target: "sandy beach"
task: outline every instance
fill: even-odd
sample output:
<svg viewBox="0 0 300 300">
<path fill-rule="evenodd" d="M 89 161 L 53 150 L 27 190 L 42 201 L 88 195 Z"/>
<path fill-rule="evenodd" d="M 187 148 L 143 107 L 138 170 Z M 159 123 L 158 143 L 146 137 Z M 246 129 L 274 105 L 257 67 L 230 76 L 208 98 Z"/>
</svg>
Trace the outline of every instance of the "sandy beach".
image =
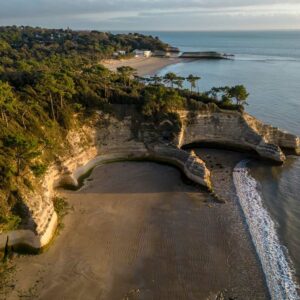
<svg viewBox="0 0 300 300">
<path fill-rule="evenodd" d="M 198 151 L 213 170 L 213 182 L 217 191 L 222 193 L 226 203 L 220 205 L 205 191 L 198 187 L 186 184 L 178 170 L 172 167 L 148 162 L 122 162 L 100 166 L 96 168 L 82 189 L 76 192 L 63 192 L 73 209 L 64 220 L 65 226 L 48 251 L 38 256 L 23 256 L 15 258 L 16 268 L 13 282 L 7 289 L 2 299 L 103 299 L 107 300 L 122 299 L 179 299 L 268 299 L 261 269 L 242 218 L 236 201 L 231 172 L 233 167 L 244 156 L 233 152 L 203 149 Z"/>
<path fill-rule="evenodd" d="M 103 65 L 112 71 L 116 71 L 117 68 L 123 66 L 129 66 L 137 70 L 137 74 L 140 76 L 150 75 L 154 75 L 156 72 L 165 67 L 169 65 L 178 63 L 183 60 L 179 58 L 168 58 L 152 57 L 148 58 L 142 57 L 137 57 L 139 58 L 134 58 L 123 60 L 105 60 L 101 62 Z"/>
</svg>

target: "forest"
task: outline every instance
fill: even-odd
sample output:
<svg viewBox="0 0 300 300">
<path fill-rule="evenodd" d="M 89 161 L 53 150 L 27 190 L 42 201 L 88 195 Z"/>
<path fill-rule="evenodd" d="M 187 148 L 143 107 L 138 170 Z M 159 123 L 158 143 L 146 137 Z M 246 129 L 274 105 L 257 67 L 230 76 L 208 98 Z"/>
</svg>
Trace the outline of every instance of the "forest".
<svg viewBox="0 0 300 300">
<path fill-rule="evenodd" d="M 133 105 L 146 118 L 152 118 L 157 114 L 166 114 L 181 109 L 198 110 L 210 102 L 223 109 L 243 110 L 248 94 L 244 86 L 214 88 L 206 93 L 197 91 L 196 87 L 201 78 L 191 75 L 185 79 L 170 72 L 163 77 L 156 76 L 141 78 L 136 75 L 135 70 L 129 67 L 122 67 L 113 73 L 101 65 L 101 60 L 111 58 L 115 51 L 124 50 L 129 53 L 136 49 L 164 50 L 169 46 L 155 37 L 138 34 L 114 34 L 95 31 L 79 31 L 10 26 L 12 27 L 0 27 L 0 232 L 19 228 L 26 213 L 20 191 L 21 186 L 33 190 L 32 178 L 41 178 L 51 164 L 64 149 L 64 140 L 69 130 L 91 118 L 97 109 L 112 112 L 114 105 Z M 183 81 L 188 81 L 190 88 L 184 88 Z"/>
</svg>

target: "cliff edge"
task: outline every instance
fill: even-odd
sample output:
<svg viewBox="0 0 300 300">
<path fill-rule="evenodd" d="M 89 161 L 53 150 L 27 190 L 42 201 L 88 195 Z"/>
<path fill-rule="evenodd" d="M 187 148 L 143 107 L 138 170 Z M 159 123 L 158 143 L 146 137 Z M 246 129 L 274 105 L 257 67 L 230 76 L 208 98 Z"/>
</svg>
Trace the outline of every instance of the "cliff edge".
<svg viewBox="0 0 300 300">
<path fill-rule="evenodd" d="M 37 249 L 42 248 L 49 243 L 55 232 L 57 225 L 57 219 L 52 200 L 55 195 L 55 188 L 64 185 L 79 186 L 79 179 L 90 170 L 99 164 L 123 160 L 149 160 L 163 162 L 176 166 L 191 180 L 211 190 L 210 172 L 203 161 L 195 153 L 182 150 L 182 147 L 193 144 L 199 146 L 209 144 L 246 151 L 252 151 L 264 159 L 268 159 L 281 164 L 286 159 L 282 149 L 288 149 L 300 155 L 300 145 L 299 138 L 271 126 L 265 125 L 248 114 L 235 111 L 224 111 L 208 105 L 205 109 L 198 112 L 180 111 L 172 116 L 162 116 L 155 120 L 147 120 L 131 109 L 126 109 L 122 107 L 112 115 L 98 112 L 93 120 L 89 123 L 75 131 L 69 131 L 66 141 L 66 156 L 57 158 L 56 162 L 48 170 L 45 176 L 36 184 L 40 187 L 36 191 L 24 196 L 24 202 L 30 214 L 30 221 L 28 226 L 23 229 L 0 234 L 0 248 L 4 248 L 7 242 L 9 246 L 16 245 L 24 245 Z"/>
</svg>

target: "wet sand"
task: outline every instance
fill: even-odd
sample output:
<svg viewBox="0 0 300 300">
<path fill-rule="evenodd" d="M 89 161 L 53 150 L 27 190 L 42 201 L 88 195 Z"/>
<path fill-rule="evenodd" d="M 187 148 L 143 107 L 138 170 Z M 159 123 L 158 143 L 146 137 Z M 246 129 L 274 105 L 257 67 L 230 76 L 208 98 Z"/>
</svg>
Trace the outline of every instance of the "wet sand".
<svg viewBox="0 0 300 300">
<path fill-rule="evenodd" d="M 146 162 L 121 162 L 97 167 L 83 188 L 76 192 L 64 192 L 69 202 L 73 207 L 73 211 L 64 219 L 65 227 L 47 252 L 38 256 L 24 256 L 15 259 L 17 269 L 15 274 L 14 287 L 8 293 L 5 299 L 22 299 L 21 294 L 29 299 L 151 299 L 159 300 L 214 299 L 222 292 L 226 299 L 267 299 L 267 294 L 262 273 L 236 202 L 231 172 L 235 162 L 241 158 L 234 153 L 225 151 L 220 153 L 216 150 L 199 150 L 213 169 L 213 180 L 217 190 L 227 199 L 225 204 L 217 204 L 208 193 L 195 186 L 184 183 L 179 172 L 172 167 Z"/>
<path fill-rule="evenodd" d="M 112 71 L 116 71 L 118 67 L 125 66 L 129 66 L 137 70 L 137 74 L 140 76 L 151 75 L 153 75 L 161 69 L 169 65 L 178 63 L 183 60 L 179 58 L 168 58 L 152 57 L 148 58 L 142 57 L 137 57 L 139 58 L 134 58 L 123 60 L 108 60 L 102 61 L 102 64 L 106 67 Z"/>
</svg>

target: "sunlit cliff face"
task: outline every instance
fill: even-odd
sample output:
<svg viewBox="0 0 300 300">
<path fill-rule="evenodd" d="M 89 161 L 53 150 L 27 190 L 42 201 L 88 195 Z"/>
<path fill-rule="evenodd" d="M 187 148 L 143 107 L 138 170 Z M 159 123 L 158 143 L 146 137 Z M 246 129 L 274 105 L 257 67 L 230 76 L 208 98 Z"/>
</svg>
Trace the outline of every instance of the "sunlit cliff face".
<svg viewBox="0 0 300 300">
<path fill-rule="evenodd" d="M 183 0 L 86 0 L 12 0 L 1 3 L 0 18 L 0 25 L 30 25 L 50 27 L 65 27 L 106 30 L 177 30 L 234 29 L 300 29 L 300 4 L 298 0 Z"/>
</svg>

